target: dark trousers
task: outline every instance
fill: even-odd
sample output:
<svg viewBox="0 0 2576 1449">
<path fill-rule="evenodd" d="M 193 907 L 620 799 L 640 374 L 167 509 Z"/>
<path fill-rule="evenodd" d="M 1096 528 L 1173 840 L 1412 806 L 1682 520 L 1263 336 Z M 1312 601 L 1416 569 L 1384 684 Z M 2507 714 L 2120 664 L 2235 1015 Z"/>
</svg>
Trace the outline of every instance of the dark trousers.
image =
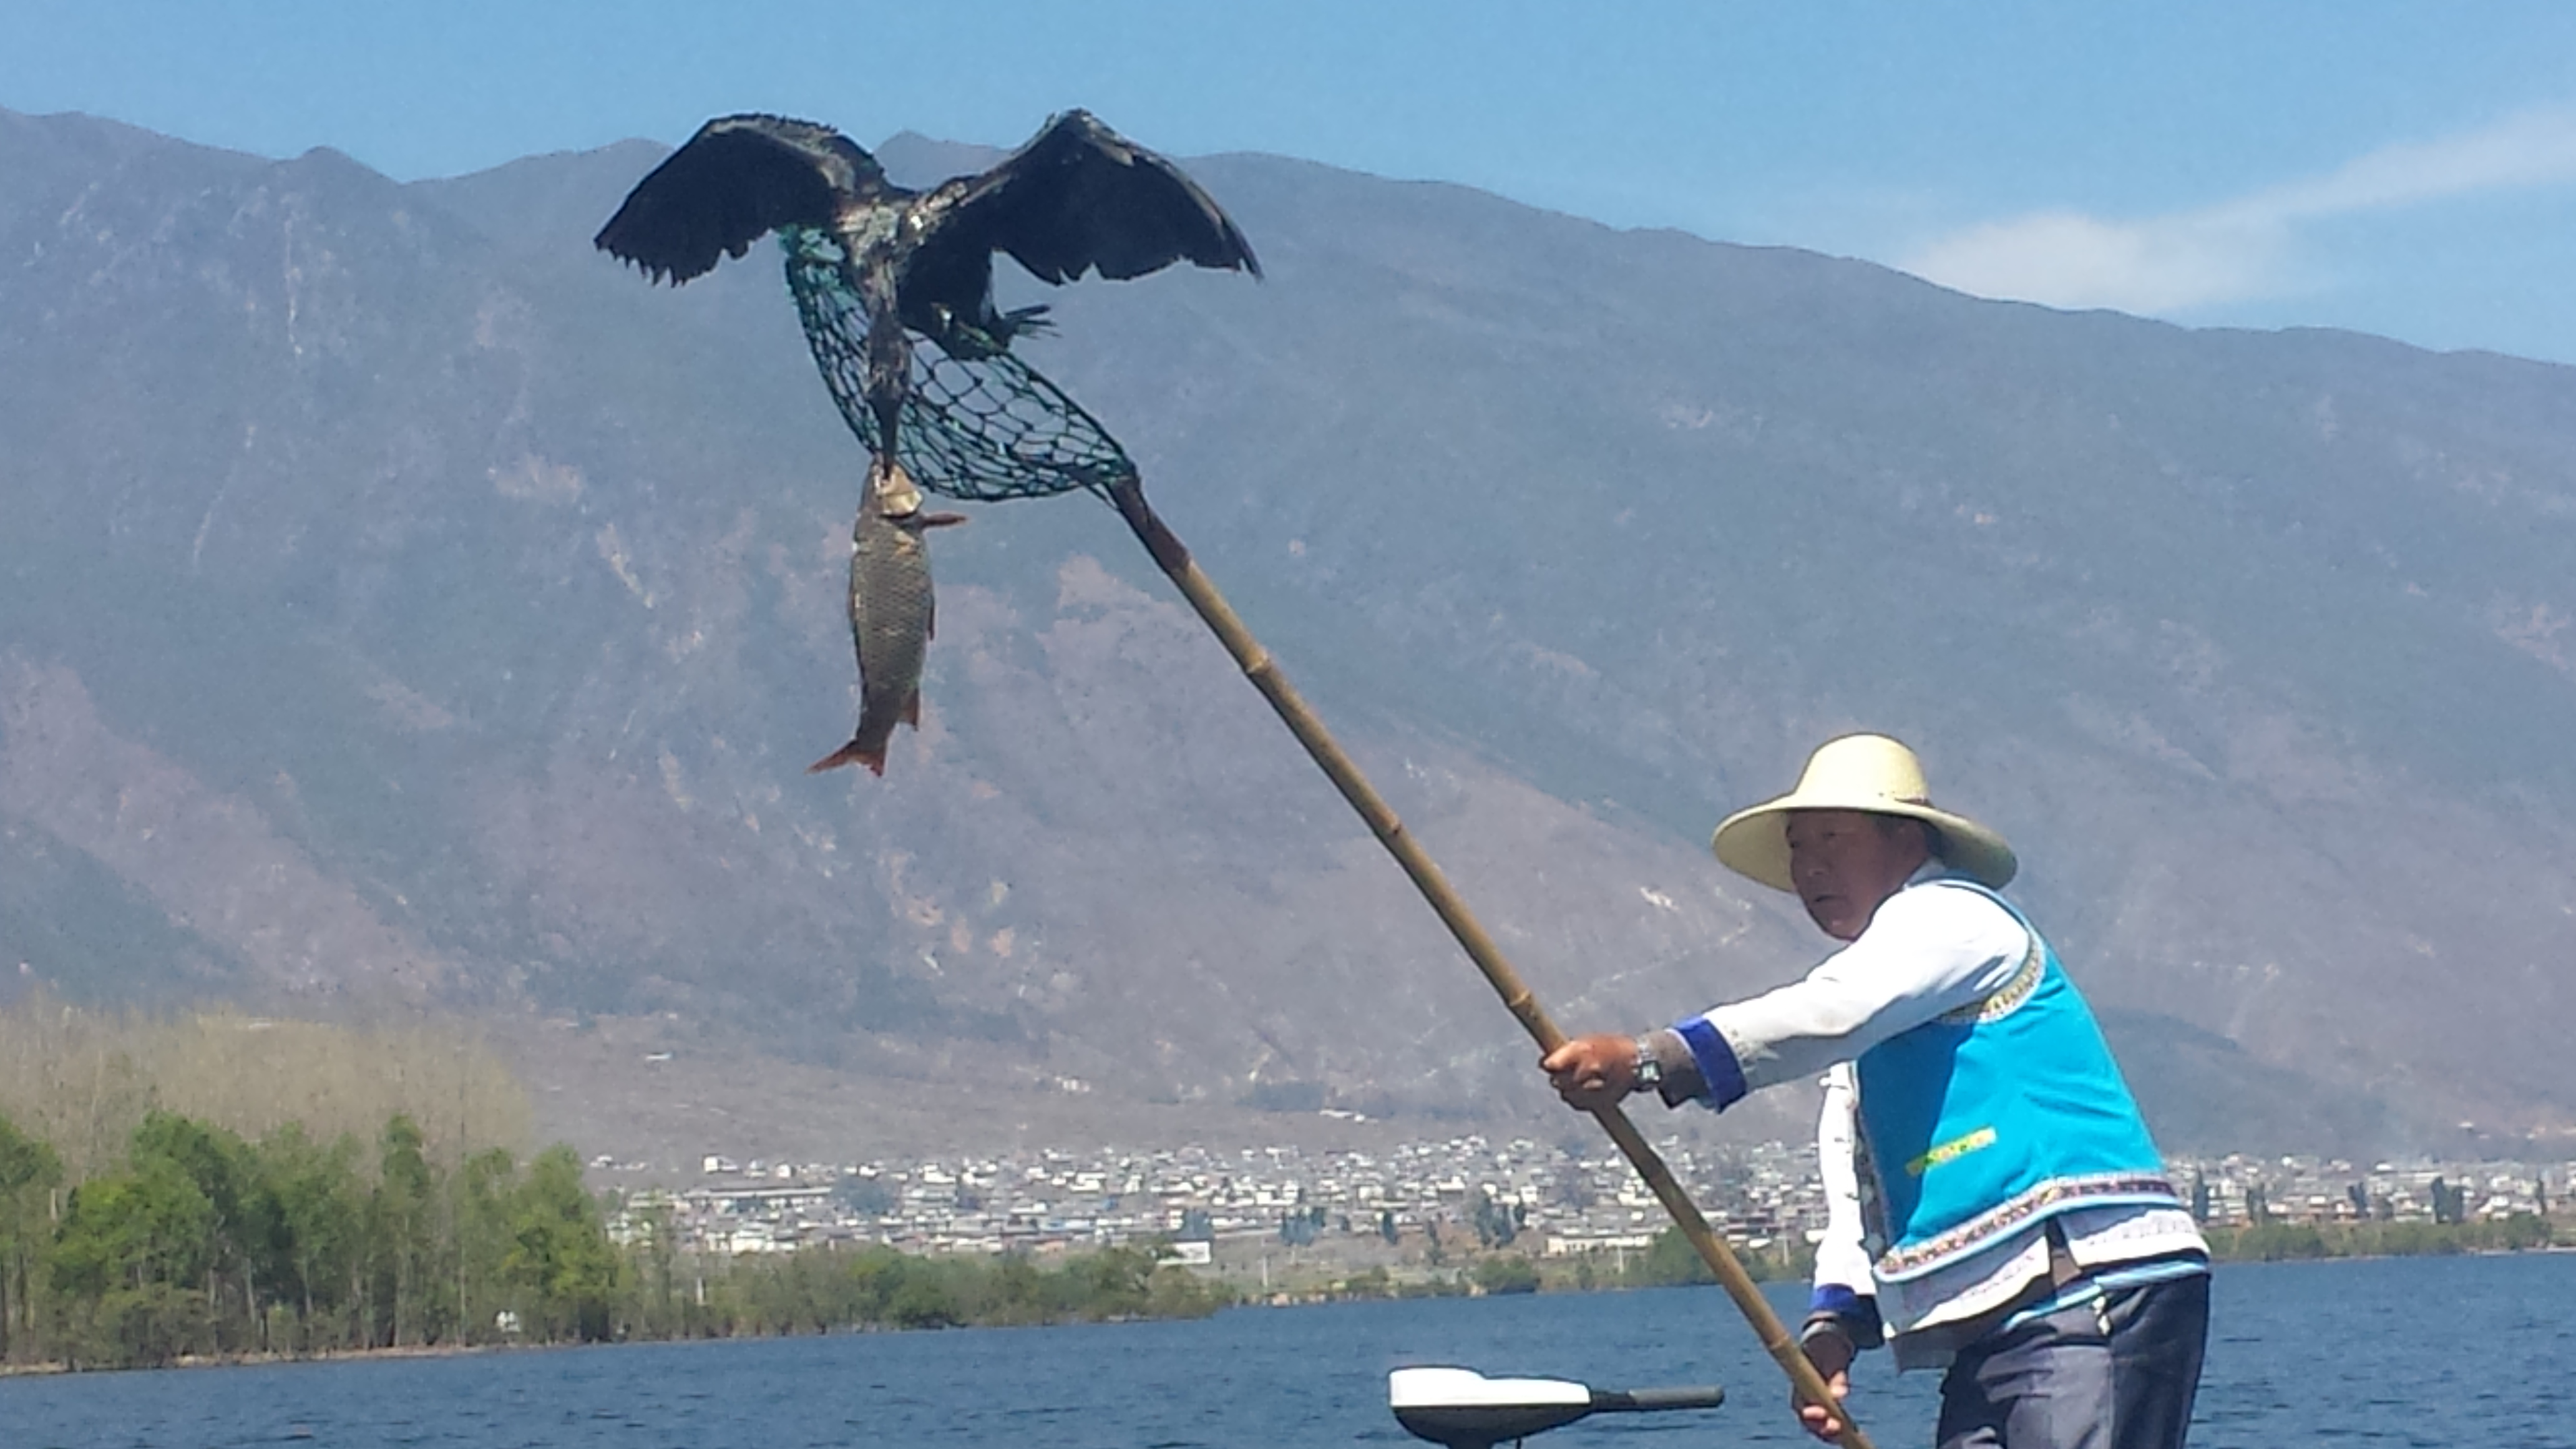
<svg viewBox="0 0 2576 1449">
<path fill-rule="evenodd" d="M 2202 1366 L 2207 1331 L 2209 1278 L 2206 1273 L 2113 1291 L 2094 1303 L 2068 1308 L 1981 1339 L 1959 1352 L 1943 1381 L 1937 1436 L 1940 1449 L 2182 1449 Z"/>
</svg>

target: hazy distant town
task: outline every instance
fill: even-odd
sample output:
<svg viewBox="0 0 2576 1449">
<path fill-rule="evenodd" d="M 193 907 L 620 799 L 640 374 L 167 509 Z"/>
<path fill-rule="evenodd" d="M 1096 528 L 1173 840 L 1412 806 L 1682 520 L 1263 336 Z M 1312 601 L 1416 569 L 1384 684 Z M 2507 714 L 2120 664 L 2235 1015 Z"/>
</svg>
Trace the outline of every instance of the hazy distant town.
<svg viewBox="0 0 2576 1449">
<path fill-rule="evenodd" d="M 1597 1151 L 1467 1135 L 1376 1152 L 1312 1152 L 1284 1146 L 1084 1154 L 1058 1151 L 856 1163 L 769 1162 L 706 1154 L 691 1186 L 629 1193 L 611 1231 L 631 1237 L 648 1215 L 666 1215 L 681 1250 L 735 1254 L 837 1244 L 884 1244 L 912 1252 L 1052 1252 L 1169 1239 L 1184 1262 L 1204 1262 L 1224 1244 L 1431 1250 L 1494 1246 L 1543 1257 L 1646 1249 L 1668 1220 L 1632 1170 L 1605 1142 Z M 2201 1218 L 2215 1226 L 2350 1221 L 2468 1222 L 2552 1211 L 2576 1183 L 2576 1162 L 2467 1162 L 2230 1156 L 2168 1162 Z M 1739 1245 L 1756 1250 L 1813 1243 L 1825 1224 L 1813 1145 L 1713 1149 L 1669 1139 L 1658 1147 L 1706 1213 Z M 599 1158 L 591 1166 L 608 1173 L 642 1166 Z"/>
</svg>

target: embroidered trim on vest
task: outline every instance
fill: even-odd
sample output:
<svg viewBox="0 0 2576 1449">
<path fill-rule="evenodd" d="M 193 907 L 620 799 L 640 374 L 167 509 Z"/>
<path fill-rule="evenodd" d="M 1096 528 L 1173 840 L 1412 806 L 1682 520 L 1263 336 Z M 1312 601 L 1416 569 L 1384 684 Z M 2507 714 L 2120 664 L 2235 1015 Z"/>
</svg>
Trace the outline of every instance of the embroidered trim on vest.
<svg viewBox="0 0 2576 1449">
<path fill-rule="evenodd" d="M 1998 1020 L 2010 1014 L 2031 996 L 2040 982 L 2044 971 L 2044 951 L 2035 931 L 2031 931 L 2025 923 L 2024 928 L 2031 941 L 2022 964 L 2008 981 L 1985 997 L 1943 1013 L 1936 1020 L 1947 1025 L 1974 1025 Z"/>
<path fill-rule="evenodd" d="M 1905 1278 L 2064 1206 L 2105 1198 L 2181 1199 L 2170 1182 L 2159 1175 L 2112 1173 L 2050 1180 L 1995 1208 L 1917 1244 L 1890 1250 L 1879 1258 L 1875 1271 L 1883 1279 Z"/>
</svg>

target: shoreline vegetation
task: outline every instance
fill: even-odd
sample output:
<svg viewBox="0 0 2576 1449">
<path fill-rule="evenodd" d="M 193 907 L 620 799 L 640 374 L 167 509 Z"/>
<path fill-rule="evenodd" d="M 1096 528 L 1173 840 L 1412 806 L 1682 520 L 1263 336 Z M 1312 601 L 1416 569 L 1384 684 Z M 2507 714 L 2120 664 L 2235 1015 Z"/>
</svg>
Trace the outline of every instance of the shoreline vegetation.
<svg viewBox="0 0 2576 1449">
<path fill-rule="evenodd" d="M 1397 1272 L 1378 1267 L 1344 1277 L 1282 1276 L 1274 1289 L 1243 1296 L 1246 1303 L 1290 1304 L 1402 1298 L 1628 1290 L 1635 1288 L 1714 1285 L 1715 1279 L 1677 1229 L 1666 1227 L 1646 1249 L 1613 1261 L 1607 1256 L 1536 1259 L 1512 1252 L 1488 1253 L 1452 1270 Z M 2464 1256 L 2576 1250 L 2576 1231 L 2527 1212 L 2501 1218 L 2460 1223 L 2380 1221 L 2274 1222 L 2240 1226 L 2204 1225 L 2214 1262 L 2223 1264 L 2340 1259 Z M 1814 1264 L 1810 1250 L 1738 1249 L 1739 1260 L 1755 1282 L 1806 1282 Z"/>
<path fill-rule="evenodd" d="M 0 1116 L 0 1366 L 73 1370 L 470 1350 L 493 1347 L 1204 1316 L 1236 1300 L 1232 1292 L 1165 1261 L 1158 1244 L 1062 1254 L 1043 1266 L 1029 1257 L 914 1256 L 881 1245 L 728 1256 L 679 1252 L 667 1211 L 625 1215 L 635 1231 L 613 1240 L 608 1203 L 587 1189 L 573 1149 L 556 1144 L 521 1165 L 506 1148 L 486 1148 L 451 1164 L 434 1159 L 409 1116 L 394 1114 L 365 1151 L 352 1134 L 323 1145 L 293 1123 L 255 1141 L 221 1127 L 153 1108 L 136 1124 L 122 1160 L 71 1182 L 56 1149 Z"/>
<path fill-rule="evenodd" d="M 1698 1285 L 1712 1281 L 1676 1230 L 1618 1264 L 1492 1251 L 1451 1269 L 1392 1272 L 1380 1266 L 1338 1278 L 1287 1279 L 1265 1294 L 1244 1294 L 1169 1263 L 1163 1243 L 1062 1255 L 1043 1268 L 1029 1258 L 914 1255 L 886 1247 L 816 1247 L 784 1253 L 700 1258 L 659 1254 L 649 1240 L 619 1248 L 602 1231 L 594 1261 L 617 1266 L 587 1282 L 547 1276 L 529 1247 L 542 1233 L 512 1234 L 522 1253 L 505 1254 L 490 1282 L 497 1302 L 535 1307 L 538 1319 L 502 1307 L 487 1332 L 433 1317 L 413 1342 L 364 1342 L 368 1305 L 342 1303 L 320 1323 L 290 1302 L 272 1302 L 254 1342 L 244 1321 L 224 1319 L 227 1283 L 155 1293 L 149 1284 L 123 1285 L 87 1302 L 59 1291 L 11 1301 L 11 1347 L 0 1377 L 112 1368 L 237 1366 L 264 1363 L 445 1356 L 614 1342 L 665 1342 L 1204 1317 L 1225 1307 L 1573 1292 Z M 2544 1218 L 2521 1215 L 2474 1223 L 2271 1223 L 2210 1230 L 2214 1258 L 2225 1263 L 2494 1254 L 2571 1248 Z M 1804 1253 L 1764 1251 L 1744 1255 L 1756 1281 L 1801 1280 L 1808 1268 Z M 58 1335 L 68 1328 L 87 1351 L 45 1356 L 49 1338 L 26 1320 L 38 1317 Z M 147 1154 L 181 1140 L 184 1119 L 155 1119 Z M 23 1139 L 0 1120 L 0 1164 L 24 1162 Z M 101 1324 L 156 1333 L 128 1342 L 96 1337 Z M 16 1290 L 19 1242 L 2 1241 Z M 390 1335 L 395 1314 L 379 1311 L 374 1327 Z M 19 1303 L 43 1303 L 49 1311 L 21 1317 Z M 588 1200 L 589 1221 L 602 1222 L 600 1202 Z"/>
<path fill-rule="evenodd" d="M 2214 1263 L 2232 1263 L 2480 1255 L 2576 1248 L 2576 1231 L 2537 1215 L 2519 1212 L 2501 1218 L 2455 1223 L 2384 1221 L 2269 1222 L 2239 1226 L 2203 1225 Z M 1383 1270 L 1334 1283 L 1321 1291 L 1326 1298 L 1411 1296 L 1528 1291 L 1612 1291 L 1628 1288 L 1714 1284 L 1715 1279 L 1676 1228 L 1666 1227 L 1650 1246 L 1618 1268 L 1584 1259 L 1531 1260 L 1491 1254 L 1472 1267 L 1430 1282 L 1390 1281 Z M 1800 1249 L 1738 1250 L 1739 1259 L 1755 1282 L 1806 1281 L 1812 1270 L 1812 1252 Z"/>
<path fill-rule="evenodd" d="M 1206 1315 L 1236 1298 L 1141 1246 L 1002 1260 L 911 1256 L 880 1246 L 732 1257 L 681 1251 L 667 1210 L 629 1212 L 585 1186 L 580 1158 L 560 1143 L 521 1160 L 531 1118 L 523 1088 L 468 1027 L 430 1020 L 390 1029 L 265 1019 L 229 1010 L 178 1018 L 84 1010 L 38 994 L 0 1012 L 0 1370 L 116 1368 L 386 1353 L 448 1352 L 501 1346 Z"/>
<path fill-rule="evenodd" d="M 2237 1227 L 2204 1227 L 2215 1262 L 2265 1262 L 2330 1259 L 2473 1255 L 2545 1250 L 2576 1246 L 2576 1233 L 2534 1213 L 2516 1212 L 2500 1218 L 2441 1223 L 2420 1220 L 2386 1221 L 2269 1222 Z"/>
<path fill-rule="evenodd" d="M 218 1013 L 177 1022 L 93 1015 L 43 999 L 0 1014 L 0 1373 L 472 1352 L 503 1347 L 1201 1317 L 1231 1305 L 1604 1290 L 1708 1282 L 1707 1270 L 1675 1229 L 1640 1250 L 1533 1258 L 1496 1224 L 1479 1223 L 1479 1247 L 1431 1233 L 1426 1262 L 1361 1270 L 1290 1256 L 1274 1282 L 1265 1256 L 1259 1290 L 1175 1265 L 1162 1242 L 995 1257 L 908 1254 L 887 1246 L 827 1245 L 739 1256 L 682 1250 L 669 1212 L 593 1194 L 572 1148 L 556 1144 L 521 1162 L 509 1145 L 526 1138 L 526 1099 L 503 1065 L 455 1027 L 366 1030 Z M 2576 1245 L 2576 1233 L 2525 1213 L 2484 1221 L 2270 1221 L 2207 1230 L 2220 1262 L 2486 1253 Z M 1742 1256 L 1756 1280 L 1803 1279 L 1812 1263 L 1803 1246 L 1774 1244 Z"/>
</svg>

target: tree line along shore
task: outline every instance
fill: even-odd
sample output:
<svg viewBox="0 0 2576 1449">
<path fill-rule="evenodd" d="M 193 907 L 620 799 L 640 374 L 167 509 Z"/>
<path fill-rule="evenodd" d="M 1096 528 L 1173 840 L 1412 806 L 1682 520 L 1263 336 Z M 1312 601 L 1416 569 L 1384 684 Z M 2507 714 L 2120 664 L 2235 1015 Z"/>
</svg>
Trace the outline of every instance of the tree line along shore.
<svg viewBox="0 0 2576 1449">
<path fill-rule="evenodd" d="M 1273 1296 L 1294 1300 L 1527 1292 L 1612 1291 L 1629 1288 L 1715 1284 L 1714 1277 L 1677 1228 L 1666 1227 L 1644 1249 L 1609 1262 L 1601 1253 L 1535 1260 L 1507 1254 L 1488 1254 L 1446 1273 L 1391 1275 L 1382 1269 L 1320 1282 L 1302 1282 L 1283 1275 Z M 2241 1226 L 2204 1226 L 2213 1261 L 2224 1263 L 2460 1255 L 2544 1250 L 2576 1244 L 2576 1231 L 2551 1217 L 2519 1212 L 2502 1218 L 2455 1222 L 2270 1222 Z M 1739 1259 L 1755 1282 L 1806 1281 L 1813 1271 L 1813 1252 L 1803 1245 L 1739 1252 Z"/>
<path fill-rule="evenodd" d="M 538 1344 L 1206 1314 L 1234 1295 L 1162 1262 L 1151 1247 L 1113 1248 L 1047 1262 L 908 1256 L 886 1248 L 733 1258 L 680 1252 L 665 1215 L 622 1213 L 629 1230 L 611 1237 L 612 1201 L 588 1190 L 576 1152 L 560 1144 L 521 1158 L 532 1118 L 523 1088 L 468 1025 L 429 1018 L 377 1028 L 274 1019 L 228 1010 L 183 1016 L 90 1010 L 35 994 L 0 1012 L 0 1368 L 126 1368 L 191 1361 Z"/>
<path fill-rule="evenodd" d="M 0 1362 L 15 1367 L 135 1367 L 204 1360 L 629 1340 L 653 1340 L 1201 1316 L 1238 1301 L 1236 1288 L 1172 1264 L 1159 1242 L 1054 1257 L 911 1256 L 880 1245 L 733 1256 L 679 1252 L 665 1216 L 626 1214 L 641 1230 L 613 1240 L 605 1202 L 586 1188 L 573 1150 L 557 1144 L 520 1163 L 505 1148 L 485 1148 L 449 1166 L 432 1159 L 419 1126 L 398 1113 L 364 1146 L 349 1134 L 324 1144 L 295 1123 L 255 1139 L 174 1112 L 147 1110 L 117 1163 L 71 1181 L 54 1146 L 0 1118 Z M 1571 1291 L 1707 1282 L 1705 1268 L 1675 1230 L 1613 1264 L 1474 1251 L 1444 1270 L 1395 1275 L 1380 1267 L 1337 1279 L 1279 1283 L 1272 1301 Z M 2467 1223 L 2261 1224 L 2211 1233 L 2221 1260 L 2476 1252 L 2550 1247 L 2549 1221 L 2525 1216 Z M 1796 1278 L 1810 1266 L 1801 1250 L 1749 1254 L 1756 1277 Z"/>
<path fill-rule="evenodd" d="M 682 1250 L 666 1211 L 618 1204 L 588 1190 L 576 1153 L 561 1144 L 519 1159 L 530 1114 L 508 1069 L 458 1027 L 359 1029 L 219 1013 L 176 1021 L 89 1013 L 41 999 L 0 1013 L 0 1369 L 108 1368 L 247 1358 L 460 1350 L 494 1346 L 1200 1316 L 1232 1303 L 1609 1289 L 1707 1282 L 1706 1269 L 1674 1230 L 1631 1253 L 1530 1258 L 1503 1232 L 1460 1240 L 1419 1269 L 1284 1273 L 1260 1289 L 1176 1267 L 1155 1242 L 1041 1256 L 908 1255 L 886 1246 L 835 1246 L 738 1256 Z M 2209 1230 L 2214 1255 L 2226 1261 L 2544 1249 L 2566 1235 L 2543 1216 L 2463 1222 L 2262 1223 Z M 1756 1278 L 1802 1278 L 1811 1266 L 1804 1248 L 1786 1243 L 1745 1257 Z"/>
<path fill-rule="evenodd" d="M 677 1253 L 649 1213 L 629 1242 L 611 1240 L 604 1201 L 586 1189 L 574 1151 L 558 1144 L 521 1163 L 497 1146 L 444 1165 L 428 1154 L 420 1127 L 399 1113 L 365 1147 L 349 1134 L 325 1144 L 294 1124 L 255 1140 L 193 1118 L 153 1109 L 136 1126 L 121 1160 L 74 1182 L 53 1146 L 0 1118 L 0 1361 L 22 1367 L 126 1368 L 200 1360 L 361 1352 L 1202 1315 L 1232 1300 L 1231 1292 L 1163 1262 L 1153 1246 L 1109 1248 L 1040 1265 L 1027 1259 L 923 1258 L 880 1247 L 721 1258 Z"/>
</svg>

